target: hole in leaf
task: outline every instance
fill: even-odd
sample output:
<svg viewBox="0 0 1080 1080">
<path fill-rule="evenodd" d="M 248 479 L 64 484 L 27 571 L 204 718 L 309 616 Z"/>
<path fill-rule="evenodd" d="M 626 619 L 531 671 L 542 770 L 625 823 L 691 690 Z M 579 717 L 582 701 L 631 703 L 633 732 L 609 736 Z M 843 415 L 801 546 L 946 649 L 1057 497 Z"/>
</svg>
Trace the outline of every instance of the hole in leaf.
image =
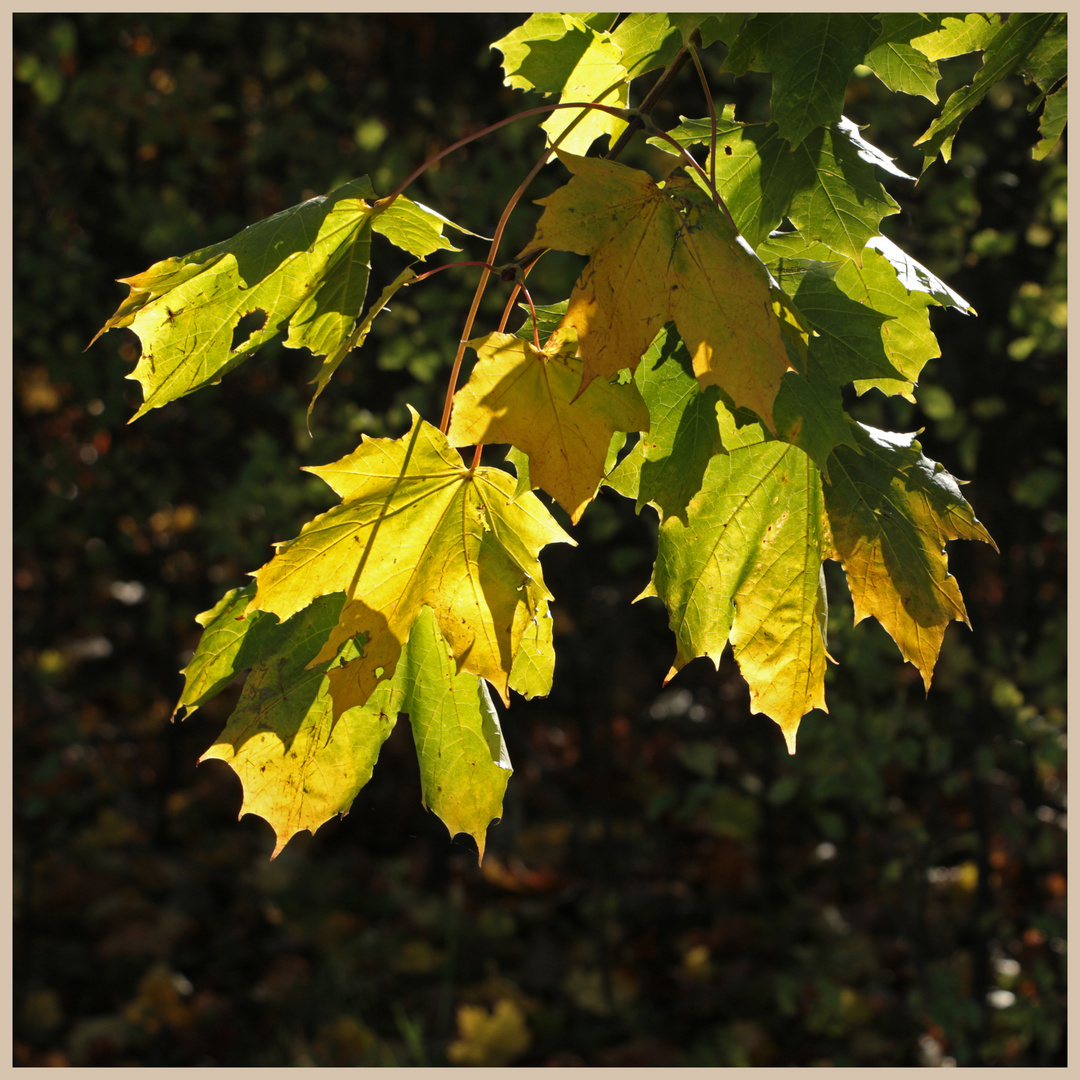
<svg viewBox="0 0 1080 1080">
<path fill-rule="evenodd" d="M 262 309 L 257 309 L 242 316 L 233 331 L 231 346 L 231 351 L 236 352 L 251 336 L 259 331 L 265 326 L 267 319 L 267 313 Z"/>
</svg>

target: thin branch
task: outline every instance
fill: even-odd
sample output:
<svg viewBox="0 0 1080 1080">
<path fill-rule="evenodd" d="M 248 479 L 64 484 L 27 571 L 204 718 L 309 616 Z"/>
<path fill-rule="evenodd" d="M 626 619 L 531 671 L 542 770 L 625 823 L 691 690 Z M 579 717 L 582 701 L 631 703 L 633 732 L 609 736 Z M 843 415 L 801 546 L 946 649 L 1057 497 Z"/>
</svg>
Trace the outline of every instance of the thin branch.
<svg viewBox="0 0 1080 1080">
<path fill-rule="evenodd" d="M 491 272 L 485 268 L 480 279 L 457 348 L 447 388 L 440 428 L 444 434 L 448 431 L 452 402 L 465 351 L 476 315 Z M 492 240 L 487 262 L 493 265 L 509 215 L 542 167 L 546 165 L 559 142 L 568 135 L 588 112 L 582 112 L 541 156 L 509 200 L 501 215 Z M 560 108 L 576 107 L 585 110 L 594 108 L 625 119 L 629 110 L 617 109 L 595 103 L 579 103 L 565 105 L 545 106 L 519 115 L 515 118 Z M 600 96 L 604 96 L 611 91 L 609 87 Z"/>
</svg>

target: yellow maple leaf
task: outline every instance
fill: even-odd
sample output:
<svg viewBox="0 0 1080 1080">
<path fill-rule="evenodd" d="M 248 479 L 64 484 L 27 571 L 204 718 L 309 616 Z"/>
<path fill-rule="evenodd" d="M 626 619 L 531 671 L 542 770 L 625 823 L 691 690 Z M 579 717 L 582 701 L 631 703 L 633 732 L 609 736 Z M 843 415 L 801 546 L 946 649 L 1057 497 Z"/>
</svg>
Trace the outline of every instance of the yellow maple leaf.
<svg viewBox="0 0 1080 1080">
<path fill-rule="evenodd" d="M 735 230 L 708 197 L 688 179 L 675 177 L 661 187 L 647 173 L 613 162 L 559 153 L 559 157 L 574 175 L 567 184 L 539 203 L 546 207 L 529 248 L 547 247 L 589 256 L 591 260 L 576 284 L 556 336 L 570 329 L 576 334 L 584 367 L 582 390 L 596 377 L 612 376 L 623 368 L 634 369 L 662 326 L 672 319 L 689 350 L 701 388 L 715 384 L 728 393 L 737 406 L 747 406 L 773 428 L 772 407 L 785 371 L 792 370 L 764 265 L 740 243 Z"/>
<path fill-rule="evenodd" d="M 860 424 L 853 427 L 859 455 L 843 447 L 836 456 L 840 469 L 824 496 L 837 558 L 843 565 L 851 592 L 855 624 L 870 616 L 875 617 L 895 641 L 905 660 L 916 665 L 928 693 L 947 624 L 956 620 L 970 626 L 958 584 L 948 570 L 945 542 L 960 538 L 996 544 L 961 494 L 956 479 L 922 454 L 914 435 L 886 432 Z"/>
<path fill-rule="evenodd" d="M 451 445 L 464 446 L 485 443 L 509 443 L 529 455 L 530 480 L 554 497 L 577 522 L 604 477 L 606 457 L 613 432 L 648 430 L 650 413 L 634 384 L 617 385 L 604 380 L 593 382 L 575 399 L 582 377 L 582 361 L 574 355 L 573 341 L 539 351 L 524 339 L 500 332 L 469 342 L 480 356 L 467 385 L 456 393 L 448 438 Z"/>
<path fill-rule="evenodd" d="M 271 611 L 283 621 L 321 596 L 343 591 L 347 598 L 338 623 L 312 665 L 335 659 L 345 641 L 356 640 L 363 653 L 356 659 L 329 672 L 335 719 L 348 708 L 364 704 L 378 683 L 392 676 L 403 645 L 424 604 L 431 608 L 459 669 L 486 678 L 507 702 L 509 674 L 523 634 L 550 595 L 545 587 L 537 552 L 547 543 L 571 540 L 531 492 L 513 500 L 515 481 L 505 471 L 489 468 L 467 469 L 443 435 L 415 413 L 411 431 L 399 439 L 365 439 L 355 451 L 333 464 L 312 469 L 342 497 L 342 503 L 309 522 L 296 539 L 279 545 L 277 555 L 255 574 L 258 589 L 249 609 Z"/>
</svg>

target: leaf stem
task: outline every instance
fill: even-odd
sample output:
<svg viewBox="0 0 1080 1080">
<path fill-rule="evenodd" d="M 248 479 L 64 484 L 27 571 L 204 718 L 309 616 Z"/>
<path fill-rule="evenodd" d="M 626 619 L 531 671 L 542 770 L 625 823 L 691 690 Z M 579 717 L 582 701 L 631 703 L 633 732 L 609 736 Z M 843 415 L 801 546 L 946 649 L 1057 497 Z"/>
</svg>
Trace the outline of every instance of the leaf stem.
<svg viewBox="0 0 1080 1080">
<path fill-rule="evenodd" d="M 416 276 L 407 284 L 415 284 L 435 274 L 451 268 L 467 266 L 480 266 L 491 272 L 498 272 L 499 268 L 492 265 L 490 263 L 478 260 L 468 260 L 450 263 L 437 267 Z"/>
<path fill-rule="evenodd" d="M 692 58 L 708 105 L 711 123 L 711 137 L 709 161 L 710 165 L 710 179 L 713 192 L 716 193 L 716 153 L 718 137 L 716 112 L 714 103 L 707 79 L 696 48 L 691 42 L 689 49 Z"/>
<path fill-rule="evenodd" d="M 491 272 L 485 268 L 478 283 L 470 309 L 457 348 L 447 388 L 440 428 L 444 434 L 448 431 L 452 402 L 465 350 L 479 306 Z M 568 135 L 584 116 L 585 112 L 575 119 L 551 146 L 547 148 L 511 197 L 501 215 L 489 248 L 488 263 L 493 265 L 510 214 L 539 171 L 549 160 L 559 142 Z M 537 108 L 509 119 L 514 119 L 560 108 L 575 107 L 585 109 L 594 108 L 625 118 L 628 111 L 592 103 L 577 102 Z M 504 121 L 472 137 L 477 137 L 502 125 Z M 601 97 L 610 92 L 610 88 L 601 93 Z"/>
<path fill-rule="evenodd" d="M 455 151 L 515 121 L 539 114 L 565 108 L 596 109 L 603 111 L 629 122 L 633 119 L 635 111 L 621 108 L 603 105 L 597 102 L 571 102 L 539 106 L 500 120 L 453 143 L 426 161 L 412 172 L 391 194 L 377 201 L 381 209 L 387 209 L 408 186 L 434 164 Z M 610 88 L 605 91 L 603 96 L 610 92 Z"/>
</svg>

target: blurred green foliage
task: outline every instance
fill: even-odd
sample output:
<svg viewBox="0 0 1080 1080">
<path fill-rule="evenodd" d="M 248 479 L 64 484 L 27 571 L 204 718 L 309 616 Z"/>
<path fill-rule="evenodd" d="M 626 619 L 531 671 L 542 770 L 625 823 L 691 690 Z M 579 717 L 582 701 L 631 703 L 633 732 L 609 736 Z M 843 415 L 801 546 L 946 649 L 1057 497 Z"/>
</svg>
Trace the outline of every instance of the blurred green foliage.
<svg viewBox="0 0 1080 1080">
<path fill-rule="evenodd" d="M 240 787 L 223 767 L 194 764 L 225 722 L 236 690 L 177 726 L 168 721 L 202 612 L 330 500 L 324 485 L 297 470 L 347 453 L 364 433 L 401 432 L 407 400 L 434 417 L 475 279 L 455 269 L 404 295 L 317 403 L 310 437 L 304 423 L 314 363 L 272 347 L 217 386 L 126 426 L 138 393 L 125 379 L 139 350 L 122 332 L 81 351 L 122 295 L 111 280 L 232 234 L 248 223 L 365 172 L 385 192 L 440 147 L 530 103 L 505 87 L 489 44 L 519 22 L 515 15 L 16 15 L 15 20 L 14 544 L 15 1064 L 92 1066 L 533 1064 L 646 1065 L 1059 1065 L 1065 1062 L 1065 412 L 1066 146 L 1035 164 L 1029 90 L 1011 81 L 997 87 L 959 132 L 952 158 L 897 194 L 905 213 L 885 222 L 890 235 L 976 305 L 979 318 L 936 314 L 943 359 L 929 363 L 913 404 L 871 393 L 851 405 L 863 421 L 904 431 L 922 427 L 924 452 L 974 483 L 965 492 L 1002 550 L 956 544 L 949 552 L 974 628 L 951 627 L 929 697 L 876 623 L 853 628 L 840 574 L 831 579 L 829 713 L 808 716 L 791 759 L 774 724 L 753 715 L 735 665 L 695 662 L 661 690 L 674 648 L 658 603 L 629 606 L 649 577 L 656 521 L 605 490 L 575 531 L 582 547 L 545 557 L 559 633 L 555 689 L 549 699 L 515 703 L 504 724 L 515 773 L 483 865 L 422 809 L 407 727 L 400 724 L 349 817 L 296 840 L 271 864 L 269 829 L 254 818 L 236 823 Z M 543 145 L 528 120 L 459 152 L 425 175 L 409 194 L 486 236 Z M 909 144 L 934 114 L 925 100 L 888 94 L 869 75 L 850 86 L 847 113 L 911 173 L 920 159 Z M 537 269 L 533 294 L 551 304 L 565 297 L 576 264 L 568 257 Z M 769 86 L 756 78 L 716 86 L 749 117 L 765 115 Z M 658 121 L 704 112 L 693 78 L 674 88 Z M 526 204 L 513 218 L 506 251 L 526 243 L 536 217 Z M 389 247 L 376 253 L 371 296 L 398 272 Z M 506 297 L 491 288 L 480 318 L 494 325 Z M 964 58 L 943 65 L 946 92 L 973 61 Z M 543 197 L 558 180 L 549 167 L 528 197 Z"/>
</svg>

